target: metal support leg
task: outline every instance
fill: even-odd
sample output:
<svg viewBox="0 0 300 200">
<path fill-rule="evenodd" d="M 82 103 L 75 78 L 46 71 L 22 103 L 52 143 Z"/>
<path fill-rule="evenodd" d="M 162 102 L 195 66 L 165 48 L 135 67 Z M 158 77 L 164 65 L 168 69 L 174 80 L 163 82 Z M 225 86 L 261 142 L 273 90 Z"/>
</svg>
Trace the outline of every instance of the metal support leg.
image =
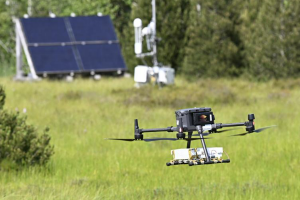
<svg viewBox="0 0 300 200">
<path fill-rule="evenodd" d="M 188 140 L 187 143 L 187 148 L 190 148 L 191 144 L 191 140 Z M 194 132 L 188 132 L 188 139 L 191 139 L 192 137 L 192 133 Z"/>
<path fill-rule="evenodd" d="M 202 132 L 203 134 L 202 126 L 196 126 L 196 128 L 200 136 L 201 141 L 203 149 L 205 154 L 206 160 L 206 162 L 210 162 L 210 159 L 208 155 L 207 149 L 204 138 L 203 139 L 203 135 Z"/>
<path fill-rule="evenodd" d="M 21 79 L 23 77 L 22 62 L 22 50 L 21 41 L 17 31 L 17 27 L 16 29 L 16 57 L 16 77 L 14 78 L 19 79 Z"/>
<path fill-rule="evenodd" d="M 32 59 L 28 48 L 24 33 L 22 30 L 22 28 L 21 23 L 19 19 L 15 19 L 14 21 L 16 26 L 16 34 L 17 34 L 19 38 L 25 54 L 32 77 L 34 80 L 38 80 L 41 79 L 37 76 Z"/>
</svg>

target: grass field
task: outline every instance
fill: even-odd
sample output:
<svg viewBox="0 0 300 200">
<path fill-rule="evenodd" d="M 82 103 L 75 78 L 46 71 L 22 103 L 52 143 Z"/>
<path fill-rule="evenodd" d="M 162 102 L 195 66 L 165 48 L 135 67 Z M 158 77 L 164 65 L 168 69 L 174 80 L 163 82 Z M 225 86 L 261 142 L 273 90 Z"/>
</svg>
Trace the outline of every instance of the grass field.
<svg viewBox="0 0 300 200">
<path fill-rule="evenodd" d="M 14 82 L 7 78 L 1 78 L 0 83 L 6 88 L 7 98 L 5 108 L 13 111 L 26 109 L 29 123 L 35 125 L 41 133 L 45 127 L 49 127 L 55 152 L 47 168 L 33 168 L 20 171 L 0 171 L 0 199 L 225 199 L 300 199 L 300 144 L 299 120 L 300 116 L 300 80 L 286 80 L 261 83 L 240 80 L 201 80 L 193 84 L 179 78 L 174 86 L 162 89 L 147 87 L 140 89 L 133 89 L 133 79 L 105 78 L 98 82 L 78 79 L 71 83 L 54 81 L 43 81 L 35 83 L 24 83 Z M 171 159 L 170 149 L 185 148 L 186 142 L 128 142 L 108 141 L 104 138 L 114 137 L 133 138 L 134 119 L 138 117 L 141 128 L 153 128 L 175 126 L 175 115 L 173 111 L 190 107 L 212 107 L 217 122 L 227 123 L 247 121 L 247 113 L 256 113 L 256 128 L 277 124 L 276 128 L 244 137 L 226 137 L 233 134 L 245 131 L 243 129 L 217 136 L 215 140 L 208 140 L 207 145 L 211 147 L 220 146 L 229 154 L 232 163 L 203 166 L 174 166 L 168 167 L 164 164 Z M 164 133 L 160 134 L 148 133 L 143 137 L 162 136 L 175 137 L 175 133 Z M 201 147 L 200 141 L 192 143 L 192 147 Z"/>
</svg>

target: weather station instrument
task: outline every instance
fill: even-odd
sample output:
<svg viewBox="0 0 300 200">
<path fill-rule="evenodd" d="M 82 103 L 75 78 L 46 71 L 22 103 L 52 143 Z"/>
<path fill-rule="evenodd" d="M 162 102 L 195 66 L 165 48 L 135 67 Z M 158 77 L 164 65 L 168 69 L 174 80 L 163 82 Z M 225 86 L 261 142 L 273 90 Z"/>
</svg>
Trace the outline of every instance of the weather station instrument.
<svg viewBox="0 0 300 200">
<path fill-rule="evenodd" d="M 151 80 L 154 80 L 154 83 L 160 86 L 174 84 L 175 71 L 172 67 L 165 66 L 158 62 L 157 55 L 157 44 L 160 39 L 156 37 L 156 1 L 152 0 L 152 19 L 150 23 L 146 27 L 142 28 L 142 21 L 140 18 L 136 18 L 133 23 L 135 31 L 135 43 L 134 47 L 135 53 L 138 58 L 142 59 L 144 65 L 139 65 L 135 67 L 134 74 L 134 81 L 136 82 L 135 87 L 139 87 L 146 84 L 151 82 Z M 143 37 L 147 38 L 146 39 L 147 48 L 148 52 L 143 53 Z M 144 59 L 146 57 L 152 57 L 152 66 L 148 66 Z"/>
<path fill-rule="evenodd" d="M 188 164 L 189 166 L 198 165 L 202 165 L 224 163 L 230 163 L 230 160 L 228 156 L 222 147 L 211 147 L 207 148 L 205 140 L 214 138 L 210 137 L 205 137 L 211 134 L 220 133 L 233 130 L 229 129 L 221 130 L 219 129 L 232 127 L 245 126 L 247 132 L 230 136 L 243 136 L 255 133 L 259 133 L 264 130 L 275 126 L 264 127 L 259 129 L 255 129 L 254 118 L 255 120 L 255 114 L 248 114 L 248 121 L 237 123 L 215 123 L 215 117 L 211 109 L 206 107 L 195 108 L 183 109 L 175 111 L 176 121 L 176 126 L 172 126 L 165 128 L 143 129 L 139 128 L 138 121 L 139 120 L 135 119 L 134 126 L 134 138 L 130 139 L 112 138 L 108 138 L 108 140 L 114 140 L 131 142 L 136 141 L 154 142 L 155 141 L 186 141 L 187 143 L 186 148 L 171 150 L 171 154 L 174 158 L 165 164 L 168 166 L 184 164 Z M 177 132 L 175 138 L 144 138 L 144 133 L 148 133 L 150 132 Z M 202 147 L 200 148 L 191 148 L 191 142 L 195 140 L 200 140 Z M 223 152 L 227 155 L 227 159 L 223 159 Z M 195 134 L 192 132 L 198 132 Z"/>
</svg>

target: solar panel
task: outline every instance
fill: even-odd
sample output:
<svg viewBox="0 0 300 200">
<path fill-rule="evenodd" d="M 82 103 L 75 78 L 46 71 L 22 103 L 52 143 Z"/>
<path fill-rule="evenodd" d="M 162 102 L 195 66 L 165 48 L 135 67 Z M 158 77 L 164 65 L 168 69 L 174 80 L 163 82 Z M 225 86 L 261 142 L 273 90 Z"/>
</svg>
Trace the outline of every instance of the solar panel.
<svg viewBox="0 0 300 200">
<path fill-rule="evenodd" d="M 72 26 L 74 34 L 76 41 L 110 41 L 117 40 L 116 34 L 114 30 L 114 28 L 109 16 L 97 17 L 99 16 L 87 16 L 85 17 L 71 17 L 69 18 L 71 26 Z"/>
<path fill-rule="evenodd" d="M 126 66 L 122 55 L 120 46 L 111 20 L 109 16 L 104 16 L 100 17 L 96 16 L 89 16 L 85 17 L 75 17 L 53 18 L 35 18 L 21 19 L 22 27 L 24 32 L 35 69 L 37 74 L 48 73 L 64 73 L 73 72 L 77 73 L 93 71 L 96 72 L 100 72 L 122 70 L 126 70 Z"/>
<path fill-rule="evenodd" d="M 78 45 L 77 47 L 80 53 L 83 64 L 85 70 L 102 71 L 111 71 L 115 69 L 120 69 L 120 70 L 124 69 L 125 64 L 123 59 L 122 56 L 120 47 L 118 43 L 113 43 L 111 44 L 98 44 L 82 45 Z"/>
<path fill-rule="evenodd" d="M 66 42 L 70 42 L 70 39 L 68 35 L 64 20 L 63 18 L 22 18 L 21 21 L 26 38 L 28 43 L 53 43 Z"/>
<path fill-rule="evenodd" d="M 73 54 L 73 51 L 72 46 L 41 46 L 37 47 L 31 46 L 29 49 L 36 71 L 37 74 L 50 73 L 50 74 L 57 73 L 79 72 L 80 71 L 77 63 Z"/>
</svg>

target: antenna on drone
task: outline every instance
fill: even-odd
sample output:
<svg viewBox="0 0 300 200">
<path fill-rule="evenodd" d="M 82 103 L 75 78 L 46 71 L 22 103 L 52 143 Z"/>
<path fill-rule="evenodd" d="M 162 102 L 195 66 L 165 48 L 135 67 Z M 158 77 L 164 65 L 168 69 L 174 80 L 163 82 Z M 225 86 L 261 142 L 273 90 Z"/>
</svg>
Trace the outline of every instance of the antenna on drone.
<svg viewBox="0 0 300 200">
<path fill-rule="evenodd" d="M 152 76 L 155 80 L 155 83 L 160 85 L 164 84 L 166 85 L 174 83 L 174 69 L 167 67 L 163 66 L 158 62 L 157 55 L 157 43 L 158 39 L 156 36 L 156 1 L 152 0 L 152 18 L 150 23 L 146 27 L 142 28 L 142 21 L 140 18 L 136 18 L 133 23 L 135 31 L 135 43 L 134 48 L 136 57 L 140 58 L 144 61 L 144 57 L 152 57 L 153 66 L 151 68 L 147 65 L 144 66 L 140 65 L 135 67 L 134 78 L 137 87 L 150 82 Z M 147 38 L 146 39 L 147 49 L 150 52 L 143 53 L 143 37 Z"/>
</svg>

